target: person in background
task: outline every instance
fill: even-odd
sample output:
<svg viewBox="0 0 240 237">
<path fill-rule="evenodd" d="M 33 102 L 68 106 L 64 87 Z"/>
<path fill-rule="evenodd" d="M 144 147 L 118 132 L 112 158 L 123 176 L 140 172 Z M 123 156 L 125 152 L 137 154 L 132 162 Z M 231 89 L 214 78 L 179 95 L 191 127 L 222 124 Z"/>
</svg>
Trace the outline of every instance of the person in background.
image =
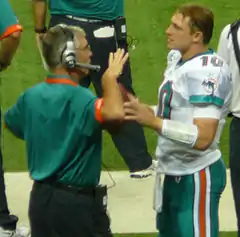
<svg viewBox="0 0 240 237">
<path fill-rule="evenodd" d="M 103 93 L 101 82 L 101 78 L 108 65 L 108 56 L 110 52 L 115 52 L 119 48 L 124 48 L 127 52 L 127 37 L 126 24 L 124 14 L 124 0 L 64 0 L 32 0 L 33 6 L 34 23 L 36 35 L 40 36 L 46 32 L 46 16 L 48 7 L 50 14 L 50 20 L 49 27 L 59 24 L 75 25 L 84 29 L 89 44 L 93 53 L 92 59 L 92 63 L 101 66 L 100 72 L 91 72 L 85 79 L 80 82 L 87 87 L 92 82 L 98 97 L 101 97 Z M 135 178 L 143 178 L 152 174 L 154 167 L 151 156 L 148 151 L 143 129 L 136 121 L 125 121 L 122 125 L 118 132 L 110 134 L 115 145 L 130 170 L 130 177 Z M 132 78 L 131 74 L 130 61 L 128 60 L 124 67 L 123 72 L 118 79 L 118 81 L 123 89 L 135 95 L 132 84 Z"/>
<path fill-rule="evenodd" d="M 19 23 L 17 18 L 13 11 L 13 10 L 8 1 L 9 0 L 1 0 L 0 3 L 1 14 L 0 15 L 0 71 L 4 71 L 9 67 L 16 52 L 19 46 L 20 41 L 21 37 L 22 27 Z M 5 190 L 5 186 L 3 165 L 3 161 L 2 152 L 0 148 L 0 237 L 22 237 L 29 236 L 28 229 L 24 228 L 16 228 L 18 220 L 18 217 L 14 215 L 10 215 Z M 1 119 L 1 109 L 0 111 L 0 121 Z M 1 125 L 0 127 L 0 137 L 1 135 Z"/>
<path fill-rule="evenodd" d="M 226 25 L 223 29 L 221 33 L 218 45 L 217 53 L 226 61 L 230 68 L 232 74 L 233 86 L 233 95 L 231 104 L 230 109 L 230 115 L 232 118 L 230 126 L 230 135 L 229 133 L 230 141 L 230 169 L 231 181 L 235 206 L 236 213 L 237 217 L 238 237 L 240 237 L 240 145 L 239 147 L 240 141 L 240 20 L 238 20 L 231 24 Z"/>
</svg>

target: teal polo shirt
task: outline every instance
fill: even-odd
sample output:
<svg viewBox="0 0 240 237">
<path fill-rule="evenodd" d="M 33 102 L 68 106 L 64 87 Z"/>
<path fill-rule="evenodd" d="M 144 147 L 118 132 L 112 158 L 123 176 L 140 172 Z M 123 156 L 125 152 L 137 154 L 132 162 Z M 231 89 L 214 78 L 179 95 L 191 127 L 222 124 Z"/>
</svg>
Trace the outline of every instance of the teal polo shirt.
<svg viewBox="0 0 240 237">
<path fill-rule="evenodd" d="M 106 20 L 113 20 L 121 16 L 124 16 L 124 4 L 123 0 L 49 0 L 49 6 L 50 14 L 65 15 L 72 15 L 78 17 L 93 19 Z"/>
<path fill-rule="evenodd" d="M 8 1 L 9 0 L 1 0 L 0 3 L 0 7 L 1 11 L 0 16 L 0 39 L 2 39 L 8 36 L 17 31 L 23 30 L 22 29 L 21 25 L 19 25 L 17 18 L 14 13 Z"/>
<path fill-rule="evenodd" d="M 26 141 L 28 167 L 30 172 L 30 176 L 35 180 L 44 180 L 53 176 L 59 182 L 75 186 L 94 186 L 99 183 L 101 167 L 102 135 L 102 129 L 100 119 L 96 118 L 99 111 L 99 99 L 93 95 L 90 90 L 79 85 L 65 75 L 50 75 L 45 82 L 39 84 L 23 93 L 19 98 L 16 104 L 7 111 L 4 116 L 6 127 L 17 137 Z"/>
</svg>

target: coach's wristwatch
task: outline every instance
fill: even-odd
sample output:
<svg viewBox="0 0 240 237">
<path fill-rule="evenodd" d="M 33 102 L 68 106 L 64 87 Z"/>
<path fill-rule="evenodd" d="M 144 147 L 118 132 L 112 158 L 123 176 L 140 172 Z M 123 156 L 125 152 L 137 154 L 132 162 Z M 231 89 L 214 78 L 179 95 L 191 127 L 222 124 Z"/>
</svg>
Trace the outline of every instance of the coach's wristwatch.
<svg viewBox="0 0 240 237">
<path fill-rule="evenodd" d="M 0 61 L 0 71 L 2 71 L 6 69 L 10 64 L 11 63 L 4 63 Z"/>
</svg>

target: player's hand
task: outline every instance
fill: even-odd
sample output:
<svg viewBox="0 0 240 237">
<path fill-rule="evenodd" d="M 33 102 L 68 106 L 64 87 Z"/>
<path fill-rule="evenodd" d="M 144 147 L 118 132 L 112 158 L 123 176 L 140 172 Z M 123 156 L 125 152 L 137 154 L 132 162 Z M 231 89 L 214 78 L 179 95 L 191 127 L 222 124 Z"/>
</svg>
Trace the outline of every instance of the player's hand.
<svg viewBox="0 0 240 237">
<path fill-rule="evenodd" d="M 103 76 L 103 78 L 111 78 L 116 79 L 121 75 L 124 65 L 126 62 L 129 56 L 127 52 L 126 54 L 124 49 L 118 49 L 115 53 L 111 53 L 109 54 L 108 67 Z"/>
<path fill-rule="evenodd" d="M 132 95 L 133 94 L 128 93 L 128 97 L 129 101 L 124 103 L 124 106 L 125 120 L 134 120 L 141 124 L 141 125 L 151 127 L 154 123 L 156 118 L 153 112 L 149 107 L 148 105 L 141 103 L 140 102 L 137 98 Z"/>
</svg>

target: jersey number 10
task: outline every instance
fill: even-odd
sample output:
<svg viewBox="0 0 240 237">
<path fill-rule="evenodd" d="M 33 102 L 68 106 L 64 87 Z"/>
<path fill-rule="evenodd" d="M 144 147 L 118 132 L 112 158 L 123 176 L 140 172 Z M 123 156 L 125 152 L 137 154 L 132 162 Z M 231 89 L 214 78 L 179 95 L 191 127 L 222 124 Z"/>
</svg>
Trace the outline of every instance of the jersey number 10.
<svg viewBox="0 0 240 237">
<path fill-rule="evenodd" d="M 166 119 L 170 119 L 171 113 L 171 103 L 173 91 L 172 90 L 172 82 L 168 81 L 163 85 L 162 86 L 160 90 L 159 98 L 159 102 L 158 107 L 157 116 Z"/>
<path fill-rule="evenodd" d="M 202 61 L 202 66 L 206 66 L 210 63 L 215 67 L 221 67 L 223 64 L 223 60 L 220 59 L 216 57 L 203 56 L 200 58 Z"/>
</svg>

